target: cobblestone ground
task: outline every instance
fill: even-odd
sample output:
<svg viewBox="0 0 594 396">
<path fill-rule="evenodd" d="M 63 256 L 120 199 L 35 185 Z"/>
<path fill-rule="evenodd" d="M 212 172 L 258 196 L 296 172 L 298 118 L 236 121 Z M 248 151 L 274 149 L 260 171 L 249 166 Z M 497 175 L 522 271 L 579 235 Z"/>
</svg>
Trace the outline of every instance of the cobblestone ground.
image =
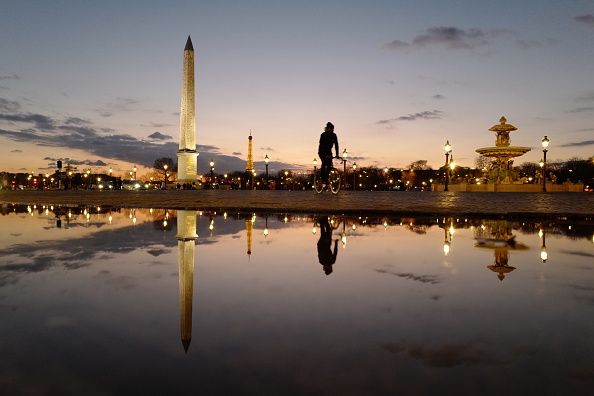
<svg viewBox="0 0 594 396">
<path fill-rule="evenodd" d="M 556 218 L 563 217 L 580 218 L 589 221 L 594 219 L 594 194 L 588 193 L 490 193 L 448 192 L 363 192 L 341 191 L 337 196 L 327 192 L 318 195 L 312 191 L 257 191 L 235 190 L 179 190 L 147 191 L 94 191 L 74 190 L 22 191 L 0 190 L 0 202 L 5 203 L 77 205 L 183 209 L 207 210 L 212 209 L 288 212 L 337 213 L 381 213 L 399 215 L 456 215 L 496 217 L 545 217 Z"/>
</svg>

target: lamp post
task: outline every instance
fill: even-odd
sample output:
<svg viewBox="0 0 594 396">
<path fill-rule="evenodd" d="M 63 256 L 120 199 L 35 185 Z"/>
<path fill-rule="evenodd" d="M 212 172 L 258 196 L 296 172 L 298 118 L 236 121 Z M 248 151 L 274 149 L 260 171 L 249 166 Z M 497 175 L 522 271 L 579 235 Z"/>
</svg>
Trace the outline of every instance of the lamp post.
<svg viewBox="0 0 594 396">
<path fill-rule="evenodd" d="M 133 169 L 134 174 L 134 178 L 136 181 L 137 175 L 137 169 L 136 164 Z"/>
<path fill-rule="evenodd" d="M 166 164 L 163 165 L 164 171 L 164 182 L 163 189 L 166 190 L 167 188 L 167 173 L 168 165 Z"/>
<path fill-rule="evenodd" d="M 210 164 L 210 189 L 213 189 L 214 187 L 213 179 L 214 175 L 214 161 L 215 160 L 211 159 Z"/>
<path fill-rule="evenodd" d="M 287 171 L 284 172 L 285 176 L 285 189 L 288 190 L 289 190 L 288 177 L 289 172 Z"/>
<path fill-rule="evenodd" d="M 113 181 L 112 176 L 113 170 L 110 166 L 109 172 L 110 180 Z"/>
<path fill-rule="evenodd" d="M 445 174 L 446 172 L 445 179 L 445 184 L 444 191 L 449 191 L 448 188 L 449 178 L 448 159 L 449 155 L 451 152 L 451 146 L 449 142 L 449 140 L 447 140 L 445 146 L 444 144 L 445 156 Z"/>
<path fill-rule="evenodd" d="M 90 190 L 91 184 L 91 177 L 90 175 L 91 171 L 89 167 L 86 172 L 88 180 L 88 184 L 87 189 Z"/>
<path fill-rule="evenodd" d="M 255 190 L 254 182 L 254 178 L 256 173 L 255 169 L 252 169 L 251 174 L 252 172 L 251 183 L 251 189 L 254 190 Z"/>
<path fill-rule="evenodd" d="M 547 150 L 549 143 L 547 136 L 544 136 L 544 137 L 541 142 L 542 142 L 543 152 L 543 185 L 542 192 L 546 192 L 546 163 L 547 165 L 546 158 L 546 154 L 548 150 Z"/>
<path fill-rule="evenodd" d="M 265 163 L 266 173 L 266 180 L 265 189 L 268 189 L 268 180 L 269 174 L 268 172 L 269 158 L 267 154 L 264 159 Z"/>
<path fill-rule="evenodd" d="M 345 188 L 347 183 L 346 176 L 346 167 L 348 152 L 346 148 L 345 148 L 342 154 L 343 163 L 344 169 L 344 180 Z"/>
<path fill-rule="evenodd" d="M 356 162 L 354 162 L 352 168 L 353 166 L 353 191 L 355 190 L 356 186 L 356 172 L 357 166 Z"/>
</svg>

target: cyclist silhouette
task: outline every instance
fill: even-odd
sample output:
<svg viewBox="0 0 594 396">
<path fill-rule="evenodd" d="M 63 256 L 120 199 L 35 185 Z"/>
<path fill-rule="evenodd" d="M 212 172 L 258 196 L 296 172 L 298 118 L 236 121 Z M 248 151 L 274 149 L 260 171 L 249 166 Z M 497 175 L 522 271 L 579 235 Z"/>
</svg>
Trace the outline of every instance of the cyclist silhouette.
<svg viewBox="0 0 594 396">
<path fill-rule="evenodd" d="M 335 264 L 337 256 L 338 240 L 337 238 L 334 242 L 334 252 L 332 252 L 332 230 L 328 221 L 328 216 L 323 216 L 320 220 L 320 238 L 317 244 L 319 262 L 320 262 L 326 275 L 332 274 L 333 268 L 333 264 Z"/>
<path fill-rule="evenodd" d="M 320 158 L 322 163 L 321 168 L 321 177 L 324 183 L 328 183 L 328 178 L 332 164 L 332 147 L 335 146 L 336 155 L 338 158 L 339 154 L 339 147 L 338 143 L 337 136 L 334 132 L 334 125 L 329 121 L 320 137 L 319 143 L 318 154 Z"/>
</svg>

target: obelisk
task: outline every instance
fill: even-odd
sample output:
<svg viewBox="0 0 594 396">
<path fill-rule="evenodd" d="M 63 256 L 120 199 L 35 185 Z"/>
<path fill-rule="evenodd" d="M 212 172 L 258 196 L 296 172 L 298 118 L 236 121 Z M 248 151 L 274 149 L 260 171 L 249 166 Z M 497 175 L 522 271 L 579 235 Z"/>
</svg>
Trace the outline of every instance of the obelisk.
<svg viewBox="0 0 594 396">
<path fill-rule="evenodd" d="M 197 179 L 197 160 L 195 122 L 195 99 L 194 76 L 194 49 L 189 35 L 187 41 L 184 51 L 181 103 L 180 120 L 180 132 L 179 149 L 177 153 L 178 161 L 178 174 L 176 183 L 180 184 L 187 183 L 194 183 Z"/>
</svg>

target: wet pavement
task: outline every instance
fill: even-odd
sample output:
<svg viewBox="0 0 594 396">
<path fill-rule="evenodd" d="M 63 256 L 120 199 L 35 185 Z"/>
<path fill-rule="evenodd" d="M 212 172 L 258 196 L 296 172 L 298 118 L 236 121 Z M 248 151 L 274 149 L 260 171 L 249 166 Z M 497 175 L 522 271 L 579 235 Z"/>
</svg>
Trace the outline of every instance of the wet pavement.
<svg viewBox="0 0 594 396">
<path fill-rule="evenodd" d="M 182 190 L 144 191 L 96 191 L 74 190 L 22 191 L 0 190 L 0 203 L 108 206 L 148 208 L 238 210 L 304 212 L 319 213 L 323 212 L 356 214 L 379 213 L 416 216 L 423 215 L 462 215 L 469 216 L 517 218 L 578 218 L 588 221 L 594 220 L 594 193 L 481 193 L 459 192 L 396 192 L 342 191 L 336 195 L 324 191 L 321 195 L 311 191 Z"/>
</svg>

